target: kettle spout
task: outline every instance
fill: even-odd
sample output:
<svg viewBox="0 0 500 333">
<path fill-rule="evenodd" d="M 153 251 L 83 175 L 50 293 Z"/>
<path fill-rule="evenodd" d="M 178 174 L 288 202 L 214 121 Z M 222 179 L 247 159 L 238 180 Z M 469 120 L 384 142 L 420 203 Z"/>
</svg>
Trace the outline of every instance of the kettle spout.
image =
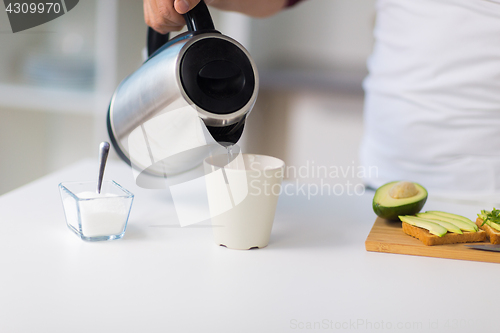
<svg viewBox="0 0 500 333">
<path fill-rule="evenodd" d="M 225 147 L 231 146 L 237 143 L 241 136 L 243 132 L 246 116 L 238 122 L 234 124 L 226 126 L 219 127 L 206 125 L 207 129 L 215 140 L 221 145 Z"/>
</svg>

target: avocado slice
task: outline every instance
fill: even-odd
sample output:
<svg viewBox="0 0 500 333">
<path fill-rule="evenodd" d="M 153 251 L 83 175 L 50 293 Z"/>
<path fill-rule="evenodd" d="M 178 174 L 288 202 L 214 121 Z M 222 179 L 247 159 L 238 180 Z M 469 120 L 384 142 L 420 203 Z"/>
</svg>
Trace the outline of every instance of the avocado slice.
<svg viewBox="0 0 500 333">
<path fill-rule="evenodd" d="M 454 224 L 464 231 L 470 231 L 474 232 L 480 230 L 474 222 L 467 218 L 462 216 L 450 213 L 439 211 L 428 211 L 420 214 L 427 214 L 425 216 L 421 215 L 421 217 L 435 219 L 443 220 Z"/>
<path fill-rule="evenodd" d="M 432 234 L 436 235 L 440 237 L 441 237 L 447 233 L 447 229 L 439 224 L 423 219 L 417 217 L 411 216 L 399 216 L 400 220 L 414 226 L 426 229 L 427 230 Z"/>
<path fill-rule="evenodd" d="M 493 222 L 488 219 L 488 215 L 491 215 L 492 213 L 492 212 L 484 210 L 483 211 L 482 209 L 481 214 L 477 214 L 479 218 L 483 220 L 483 224 L 485 224 L 498 231 L 500 231 L 500 225 L 497 223 Z"/>
<path fill-rule="evenodd" d="M 500 231 L 500 225 L 496 223 L 492 222 L 488 220 L 488 221 L 485 222 L 485 224 L 498 231 Z"/>
<path fill-rule="evenodd" d="M 455 219 L 462 220 L 465 222 L 471 223 L 473 224 L 475 223 L 471 220 L 463 216 L 456 214 L 440 211 L 427 211 L 424 213 L 429 213 L 438 215 Z"/>
<path fill-rule="evenodd" d="M 427 221 L 435 223 L 440 225 L 447 229 L 447 231 L 459 234 L 463 234 L 463 233 L 460 228 L 456 225 L 452 223 L 445 221 L 436 219 L 428 218 L 430 217 L 425 217 L 421 214 L 417 214 L 417 218 Z"/>
<path fill-rule="evenodd" d="M 422 186 L 416 183 L 394 181 L 381 186 L 377 190 L 373 199 L 373 210 L 379 217 L 391 220 L 398 220 L 398 216 L 407 215 L 413 215 L 419 212 L 423 207 L 427 199 L 427 190 Z"/>
</svg>

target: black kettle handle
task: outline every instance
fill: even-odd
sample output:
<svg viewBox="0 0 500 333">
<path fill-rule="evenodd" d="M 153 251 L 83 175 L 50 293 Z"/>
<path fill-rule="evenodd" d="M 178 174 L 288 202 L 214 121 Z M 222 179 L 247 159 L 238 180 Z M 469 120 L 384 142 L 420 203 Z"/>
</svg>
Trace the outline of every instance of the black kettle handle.
<svg viewBox="0 0 500 333">
<path fill-rule="evenodd" d="M 197 31 L 208 30 L 215 30 L 215 28 L 209 11 L 207 6 L 203 0 L 201 0 L 192 10 L 183 15 L 187 26 L 188 30 L 193 32 Z"/>
<path fill-rule="evenodd" d="M 162 34 L 156 31 L 150 27 L 148 27 L 147 44 L 148 57 L 150 57 L 160 48 L 169 41 L 169 33 L 165 34 Z"/>
<path fill-rule="evenodd" d="M 183 15 L 187 25 L 188 31 L 194 32 L 206 30 L 215 30 L 215 28 L 209 11 L 207 6 L 203 0 L 202 0 L 191 10 Z M 148 30 L 148 38 L 147 42 L 148 52 L 148 56 L 150 56 L 165 44 L 169 41 L 169 34 L 162 34 L 149 27 Z"/>
</svg>

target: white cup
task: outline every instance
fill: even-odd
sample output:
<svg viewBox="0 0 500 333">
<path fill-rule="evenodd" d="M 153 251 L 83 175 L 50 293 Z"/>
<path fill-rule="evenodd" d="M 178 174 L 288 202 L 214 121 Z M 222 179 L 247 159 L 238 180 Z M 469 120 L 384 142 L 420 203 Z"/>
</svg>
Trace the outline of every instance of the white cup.
<svg viewBox="0 0 500 333">
<path fill-rule="evenodd" d="M 268 245 L 279 195 L 281 191 L 281 183 L 283 178 L 284 164 L 282 160 L 268 156 L 248 154 L 238 154 L 232 161 L 228 162 L 228 155 L 217 155 L 206 158 L 204 162 L 206 185 L 208 197 L 208 204 L 212 222 L 214 239 L 216 244 L 235 249 L 242 249 L 261 248 Z"/>
</svg>

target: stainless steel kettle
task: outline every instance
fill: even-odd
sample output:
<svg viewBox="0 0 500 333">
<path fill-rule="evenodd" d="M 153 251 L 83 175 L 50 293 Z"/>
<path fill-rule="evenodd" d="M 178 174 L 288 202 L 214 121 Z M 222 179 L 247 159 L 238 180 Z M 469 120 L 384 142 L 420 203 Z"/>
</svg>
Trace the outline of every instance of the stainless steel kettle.
<svg viewBox="0 0 500 333">
<path fill-rule="evenodd" d="M 203 0 L 185 16 L 188 31 L 170 40 L 150 29 L 148 39 L 148 49 L 149 57 L 139 69 L 121 82 L 112 98 L 108 112 L 107 125 L 110 139 L 119 156 L 141 173 L 151 174 L 164 177 L 181 173 L 199 166 L 208 155 L 227 151 L 224 147 L 235 144 L 241 138 L 246 117 L 253 107 L 257 97 L 259 83 L 257 69 L 247 50 L 237 42 L 215 30 L 208 8 Z"/>
</svg>

